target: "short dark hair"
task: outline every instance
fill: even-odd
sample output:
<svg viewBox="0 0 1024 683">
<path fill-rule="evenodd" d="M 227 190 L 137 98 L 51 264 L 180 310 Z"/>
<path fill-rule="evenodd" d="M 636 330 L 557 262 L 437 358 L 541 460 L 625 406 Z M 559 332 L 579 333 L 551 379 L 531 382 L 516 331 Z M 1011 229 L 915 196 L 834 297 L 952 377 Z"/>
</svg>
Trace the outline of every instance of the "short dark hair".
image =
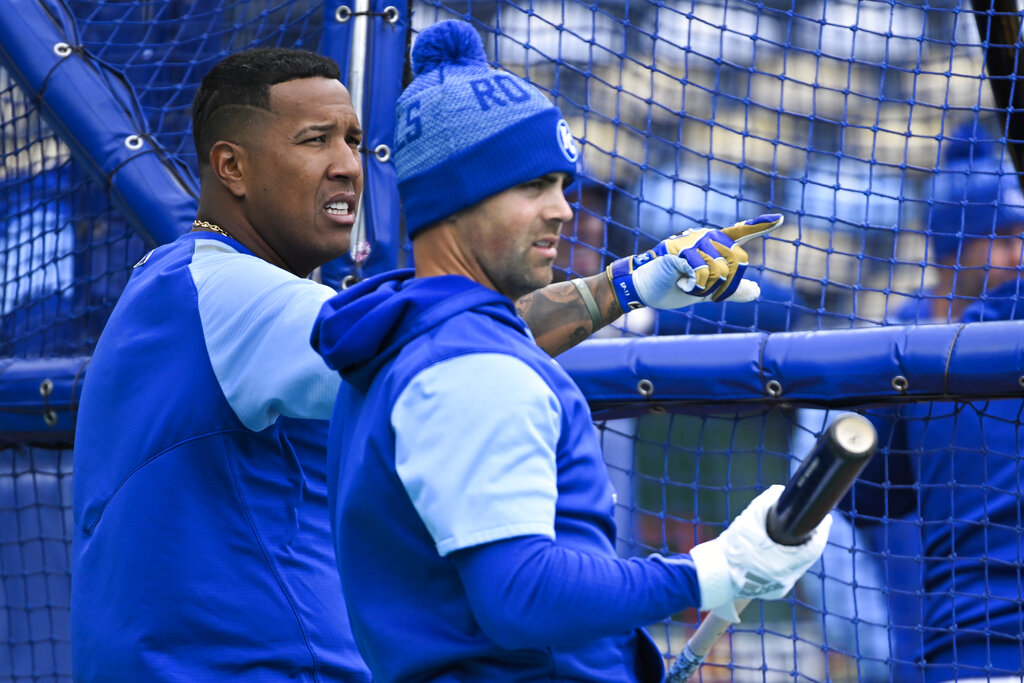
<svg viewBox="0 0 1024 683">
<path fill-rule="evenodd" d="M 209 164 L 209 152 L 213 144 L 231 130 L 245 127 L 251 114 L 250 107 L 270 111 L 270 89 L 273 85 L 298 79 L 318 77 L 340 79 L 340 69 L 334 60 L 307 50 L 272 47 L 246 49 L 228 56 L 212 68 L 202 80 L 192 104 L 193 139 L 200 166 Z"/>
</svg>

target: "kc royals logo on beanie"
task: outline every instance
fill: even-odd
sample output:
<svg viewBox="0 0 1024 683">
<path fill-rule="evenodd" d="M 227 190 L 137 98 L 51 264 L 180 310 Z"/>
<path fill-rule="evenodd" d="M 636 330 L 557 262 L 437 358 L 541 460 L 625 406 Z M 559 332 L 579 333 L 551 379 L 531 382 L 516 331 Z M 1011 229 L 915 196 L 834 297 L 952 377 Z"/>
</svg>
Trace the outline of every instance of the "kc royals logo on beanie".
<svg viewBox="0 0 1024 683">
<path fill-rule="evenodd" d="M 548 173 L 563 172 L 575 177 L 579 153 L 568 125 L 558 109 L 538 89 L 513 74 L 489 68 L 480 37 L 468 23 L 453 20 L 438 23 L 420 33 L 412 52 L 414 78 L 397 103 L 394 154 L 400 193 L 405 208 L 407 234 L 413 238 L 418 231 L 502 191 Z"/>
</svg>

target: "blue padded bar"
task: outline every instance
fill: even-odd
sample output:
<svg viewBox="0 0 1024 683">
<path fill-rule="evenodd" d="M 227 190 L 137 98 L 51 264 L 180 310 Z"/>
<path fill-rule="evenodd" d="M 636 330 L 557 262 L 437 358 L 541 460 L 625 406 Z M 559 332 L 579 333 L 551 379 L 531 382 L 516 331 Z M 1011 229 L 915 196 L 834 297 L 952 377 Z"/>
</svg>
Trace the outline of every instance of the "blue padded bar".
<svg viewBox="0 0 1024 683">
<path fill-rule="evenodd" d="M 21 359 L 3 359 L 0 363 L 0 444 L 73 442 L 74 410 L 80 396 L 85 368 L 89 360 L 88 356 L 63 358 Z"/>
<path fill-rule="evenodd" d="M 95 177 L 108 187 L 113 201 L 152 246 L 172 241 L 191 227 L 199 191 L 186 170 L 147 135 L 146 125 L 130 85 L 117 73 L 80 48 L 73 22 L 63 3 L 44 0 L 10 0 L 0 4 L 0 61 L 31 100 L 37 104 L 49 124 L 69 146 L 76 159 Z"/>
<path fill-rule="evenodd" d="M 641 413 L 674 403 L 699 405 L 714 396 L 717 410 L 747 406 L 763 408 L 763 401 L 831 407 L 913 400 L 1024 397 L 1024 320 L 946 325 L 897 326 L 863 329 L 761 334 L 672 336 L 588 341 L 557 358 L 584 391 L 599 419 Z"/>
</svg>

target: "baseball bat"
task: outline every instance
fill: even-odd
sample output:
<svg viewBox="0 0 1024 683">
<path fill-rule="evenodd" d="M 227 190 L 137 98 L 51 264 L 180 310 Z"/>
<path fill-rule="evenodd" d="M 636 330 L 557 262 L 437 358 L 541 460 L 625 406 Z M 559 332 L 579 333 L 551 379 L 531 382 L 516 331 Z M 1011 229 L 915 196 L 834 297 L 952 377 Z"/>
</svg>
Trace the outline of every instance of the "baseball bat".
<svg viewBox="0 0 1024 683">
<path fill-rule="evenodd" d="M 984 58 L 989 84 L 1007 136 L 1007 146 L 1023 190 L 1024 188 L 1024 106 L 1024 59 L 1018 48 L 1021 25 L 1020 9 L 1016 0 L 972 0 L 980 41 L 985 46 Z"/>
<path fill-rule="evenodd" d="M 877 445 L 877 432 L 870 421 L 858 414 L 844 413 L 832 421 L 817 440 L 811 451 L 790 478 L 777 502 L 769 511 L 766 522 L 767 532 L 772 540 L 782 545 L 800 545 L 808 540 L 817 526 L 847 492 L 874 453 Z M 731 625 L 729 621 L 709 614 L 688 642 L 668 673 L 666 683 L 684 683 L 695 672 L 718 639 Z M 735 604 L 737 613 L 741 613 L 750 600 L 740 599 Z"/>
</svg>

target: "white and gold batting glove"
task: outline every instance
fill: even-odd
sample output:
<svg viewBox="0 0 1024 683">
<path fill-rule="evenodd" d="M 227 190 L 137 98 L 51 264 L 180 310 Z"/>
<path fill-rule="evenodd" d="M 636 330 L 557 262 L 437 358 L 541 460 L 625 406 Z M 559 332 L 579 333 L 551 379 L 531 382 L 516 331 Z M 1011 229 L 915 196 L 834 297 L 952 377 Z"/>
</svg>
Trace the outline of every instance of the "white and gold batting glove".
<svg viewBox="0 0 1024 683">
<path fill-rule="evenodd" d="M 815 529 L 807 542 L 798 546 L 786 546 L 775 543 L 768 535 L 766 527 L 768 513 L 784 489 L 783 485 L 773 485 L 756 497 L 718 538 L 693 547 L 690 554 L 697 572 L 701 593 L 701 608 L 734 623 L 739 622 L 739 617 L 733 603 L 738 598 L 779 599 L 786 595 L 796 582 L 823 553 L 832 523 L 831 515 L 827 515 Z"/>
<path fill-rule="evenodd" d="M 647 306 L 660 309 L 677 309 L 705 301 L 752 301 L 761 294 L 757 282 L 742 279 L 748 264 L 748 257 L 742 246 L 752 238 L 765 236 L 783 223 L 782 214 L 766 214 L 722 229 L 693 229 L 668 237 L 649 251 L 619 259 L 608 266 L 606 272 L 623 312 Z"/>
</svg>

